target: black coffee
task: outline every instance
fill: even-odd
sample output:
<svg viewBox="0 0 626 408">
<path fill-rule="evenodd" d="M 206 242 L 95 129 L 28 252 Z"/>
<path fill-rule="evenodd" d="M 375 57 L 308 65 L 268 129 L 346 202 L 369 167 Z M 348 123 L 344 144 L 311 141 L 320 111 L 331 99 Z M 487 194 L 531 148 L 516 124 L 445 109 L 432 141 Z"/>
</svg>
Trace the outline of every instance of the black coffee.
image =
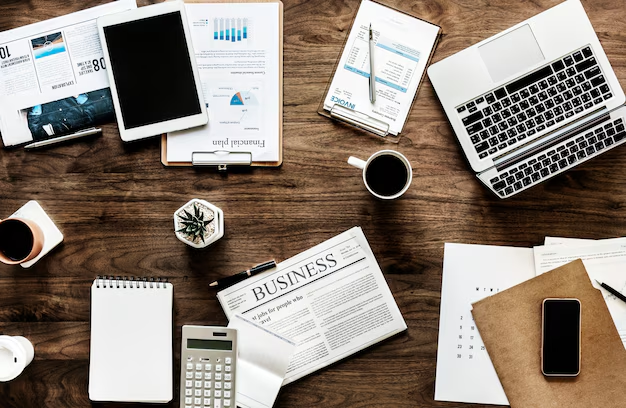
<svg viewBox="0 0 626 408">
<path fill-rule="evenodd" d="M 33 235 L 29 227 L 21 221 L 10 219 L 0 223 L 0 251 L 7 257 L 13 261 L 19 261 L 26 258 L 30 253 L 33 247 L 34 239 Z"/>
<path fill-rule="evenodd" d="M 374 158 L 367 168 L 365 176 L 368 185 L 377 195 L 388 197 L 399 193 L 406 185 L 408 181 L 408 170 L 404 162 L 399 158 L 395 156 L 387 154 L 383 154 Z"/>
</svg>

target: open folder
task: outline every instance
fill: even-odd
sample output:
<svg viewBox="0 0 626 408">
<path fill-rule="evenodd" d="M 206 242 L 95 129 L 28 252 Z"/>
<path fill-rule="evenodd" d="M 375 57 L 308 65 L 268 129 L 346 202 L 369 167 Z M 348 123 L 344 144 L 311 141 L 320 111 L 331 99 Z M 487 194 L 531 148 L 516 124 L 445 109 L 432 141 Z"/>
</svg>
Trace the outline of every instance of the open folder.
<svg viewBox="0 0 626 408">
<path fill-rule="evenodd" d="M 624 407 L 624 391 L 626 387 L 626 353 L 601 292 L 593 287 L 582 261 L 577 260 L 473 304 L 473 315 L 484 343 L 512 408 L 601 407 Z M 541 307 L 544 298 L 578 298 L 581 303 L 581 370 L 579 376 L 571 378 L 545 377 L 541 371 Z"/>
<path fill-rule="evenodd" d="M 161 162 L 167 166 L 218 166 L 221 170 L 233 165 L 256 166 L 278 166 L 282 164 L 283 99 L 283 4 L 279 0 L 186 0 L 185 7 L 209 118 L 209 125 L 162 135 Z"/>
</svg>

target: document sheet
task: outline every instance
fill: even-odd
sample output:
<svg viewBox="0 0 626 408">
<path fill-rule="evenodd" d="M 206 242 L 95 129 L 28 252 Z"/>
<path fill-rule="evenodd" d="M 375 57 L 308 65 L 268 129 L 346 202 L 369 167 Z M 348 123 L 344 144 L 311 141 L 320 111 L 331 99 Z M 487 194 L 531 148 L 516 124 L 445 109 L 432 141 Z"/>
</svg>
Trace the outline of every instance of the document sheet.
<svg viewBox="0 0 626 408">
<path fill-rule="evenodd" d="M 136 0 L 120 0 L 78 12 L 0 33 L 0 130 L 5 147 L 70 133 L 98 124 L 114 120 L 114 112 L 102 49 L 97 29 L 97 18 L 103 15 L 121 12 L 136 8 Z"/>
<path fill-rule="evenodd" d="M 279 3 L 230 3 L 185 4 L 186 11 L 198 68 L 209 115 L 209 123 L 205 126 L 168 134 L 167 141 L 167 162 L 192 162 L 192 153 L 221 151 L 250 152 L 254 162 L 277 162 L 280 157 L 280 102 L 280 64 L 279 57 L 281 37 Z"/>
<path fill-rule="evenodd" d="M 621 237 L 604 239 L 598 240 L 584 239 L 574 238 L 552 237 L 545 237 L 544 245 L 559 245 L 566 244 L 569 246 L 575 246 L 573 245 L 582 246 L 588 246 L 597 243 L 617 242 L 622 241 L 626 242 L 626 238 Z"/>
<path fill-rule="evenodd" d="M 405 323 L 361 228 L 356 227 L 279 264 L 276 269 L 247 279 L 218 293 L 218 298 L 229 320 L 238 313 L 258 324 L 285 337 L 293 339 L 297 345 L 285 376 L 284 385 L 357 352 L 406 329 Z"/>
<path fill-rule="evenodd" d="M 235 315 L 230 321 L 228 327 L 237 329 L 238 350 L 236 387 L 237 391 L 236 401 L 239 408 L 272 408 L 283 382 L 287 368 L 295 347 L 294 342 L 264 328 L 239 315 Z"/>
<path fill-rule="evenodd" d="M 521 248 L 445 243 L 444 258 L 435 391 L 435 400 L 446 401 L 508 405 L 509 403 L 473 320 L 471 309 L 472 303 L 511 287 L 534 277 L 533 252 L 531 248 Z"/>
<path fill-rule="evenodd" d="M 363 0 L 358 11 L 324 102 L 324 108 L 329 111 L 337 104 L 389 124 L 389 133 L 396 135 L 400 133 L 408 115 L 431 52 L 435 45 L 440 27 L 371 1 Z M 369 27 L 371 23 L 374 36 L 374 68 L 376 92 L 376 100 L 374 104 L 370 103 L 369 94 L 370 60 L 369 55 Z"/>
<path fill-rule="evenodd" d="M 595 241 L 591 240 L 578 240 L 572 241 L 568 239 L 561 240 L 553 237 L 550 241 L 551 245 L 534 247 L 535 266 L 537 275 L 547 272 L 577 259 L 582 259 L 594 287 L 602 292 L 609 311 L 624 345 L 626 348 L 626 303 L 618 299 L 600 286 L 596 281 L 597 280 L 608 285 L 622 293 L 626 293 L 626 239 L 619 238 Z"/>
</svg>

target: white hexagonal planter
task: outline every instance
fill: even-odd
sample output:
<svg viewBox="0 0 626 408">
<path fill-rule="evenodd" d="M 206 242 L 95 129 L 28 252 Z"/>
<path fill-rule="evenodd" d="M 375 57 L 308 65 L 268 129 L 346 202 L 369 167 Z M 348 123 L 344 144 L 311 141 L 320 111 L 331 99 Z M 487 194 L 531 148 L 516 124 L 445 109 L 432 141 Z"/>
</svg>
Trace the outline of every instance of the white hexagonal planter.
<svg viewBox="0 0 626 408">
<path fill-rule="evenodd" d="M 195 248 L 202 248 L 206 247 L 220 239 L 224 234 L 224 219 L 223 210 L 204 200 L 198 199 L 192 199 L 176 211 L 173 216 L 175 232 L 178 239 L 186 244 Z M 199 230 L 200 223 L 204 226 L 204 231 Z M 197 229 L 201 233 L 192 234 Z"/>
</svg>

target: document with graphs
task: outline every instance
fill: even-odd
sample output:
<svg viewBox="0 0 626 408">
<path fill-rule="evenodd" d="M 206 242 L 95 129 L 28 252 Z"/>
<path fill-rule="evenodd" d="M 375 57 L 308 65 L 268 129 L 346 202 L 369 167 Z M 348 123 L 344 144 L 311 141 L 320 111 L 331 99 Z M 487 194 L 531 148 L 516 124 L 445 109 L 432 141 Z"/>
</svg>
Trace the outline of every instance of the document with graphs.
<svg viewBox="0 0 626 408">
<path fill-rule="evenodd" d="M 324 109 L 330 111 L 337 107 L 359 113 L 387 124 L 389 134 L 398 135 L 402 130 L 431 54 L 436 44 L 440 27 L 399 11 L 370 0 L 362 0 L 324 102 Z M 371 75 L 369 33 L 370 24 L 373 37 L 373 59 L 376 97 L 374 104 L 369 100 L 369 80 Z"/>
<path fill-rule="evenodd" d="M 295 342 L 296 348 L 288 366 L 283 385 L 285 385 L 405 330 L 407 326 L 392 295 L 381 270 L 360 227 L 355 227 L 343 233 L 277 265 L 275 269 L 252 277 L 219 292 L 217 296 L 229 320 L 236 314 L 241 314 L 255 323 Z"/>
<path fill-rule="evenodd" d="M 205 126 L 169 133 L 167 137 L 166 163 L 193 163 L 193 153 L 232 152 L 233 156 L 224 160 L 231 163 L 237 153 L 247 153 L 252 162 L 278 166 L 282 160 L 282 6 L 279 1 L 261 2 L 242 2 L 208 3 L 186 2 L 185 7 L 204 97 L 210 121 Z"/>
</svg>

